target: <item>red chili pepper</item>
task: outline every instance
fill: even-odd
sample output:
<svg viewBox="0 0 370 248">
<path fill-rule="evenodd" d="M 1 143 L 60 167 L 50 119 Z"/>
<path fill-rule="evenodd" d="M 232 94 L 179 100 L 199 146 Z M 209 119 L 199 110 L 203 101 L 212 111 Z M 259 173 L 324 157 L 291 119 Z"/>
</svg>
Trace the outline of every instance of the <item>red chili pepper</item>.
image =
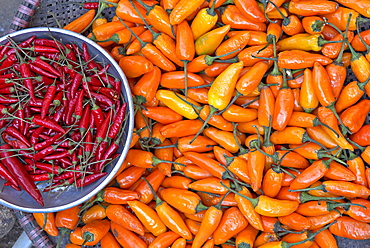
<svg viewBox="0 0 370 248">
<path fill-rule="evenodd" d="M 63 92 L 61 91 L 59 92 L 54 96 L 53 103 L 54 106 L 57 107 L 61 105 L 62 98 L 63 96 Z"/>
<path fill-rule="evenodd" d="M 103 67 L 99 64 L 95 62 L 95 61 L 91 59 L 91 55 L 89 54 L 87 44 L 85 43 L 83 43 L 82 48 L 83 51 L 83 55 L 84 61 L 88 63 L 87 65 L 90 70 L 94 69 L 94 68 L 98 69 L 98 71 L 102 70 Z"/>
<path fill-rule="evenodd" d="M 29 64 L 30 70 L 35 73 L 43 76 L 56 79 L 57 78 L 59 77 L 42 69 L 32 64 Z"/>
<path fill-rule="evenodd" d="M 54 68 L 51 65 L 44 61 L 39 57 L 38 57 L 31 63 L 34 65 L 46 71 L 55 75 L 56 76 L 60 77 L 62 76 L 59 71 Z"/>
<path fill-rule="evenodd" d="M 37 161 L 41 159 L 49 154 L 53 153 L 55 151 L 54 148 L 55 147 L 49 146 L 39 152 L 35 154 L 34 159 L 36 161 Z"/>
<path fill-rule="evenodd" d="M 6 69 L 8 69 L 17 62 L 17 57 L 13 54 L 9 56 L 8 56 L 2 63 L 0 67 L 0 74 L 1 74 L 5 73 Z"/>
<path fill-rule="evenodd" d="M 75 77 L 73 79 L 71 88 L 70 93 L 71 97 L 74 98 L 78 88 L 80 85 L 82 81 L 83 77 L 81 74 L 77 73 L 76 73 Z M 71 99 L 70 97 L 69 99 Z"/>
<path fill-rule="evenodd" d="M 76 185 L 77 187 L 81 187 L 86 186 L 98 180 L 108 174 L 105 172 L 102 173 L 89 175 L 79 179 L 76 181 Z"/>
<path fill-rule="evenodd" d="M 15 128 L 13 126 L 9 126 L 5 129 L 5 133 L 6 132 L 10 135 L 18 139 L 24 143 L 29 147 L 31 147 L 31 144 L 30 143 L 25 136 L 21 133 Z"/>
<path fill-rule="evenodd" d="M 93 92 L 90 92 L 91 96 L 96 99 L 96 101 L 100 102 L 101 103 L 102 103 L 107 106 L 111 106 L 114 105 L 114 101 L 113 100 L 109 98 L 104 95 Z M 86 96 L 88 96 L 88 93 L 85 93 Z"/>
<path fill-rule="evenodd" d="M 37 53 L 51 53 L 56 54 L 54 53 L 59 53 L 59 50 L 57 48 L 44 46 L 39 45 L 35 45 L 32 47 L 28 49 Z"/>
<path fill-rule="evenodd" d="M 62 170 L 59 166 L 52 164 L 43 163 L 39 162 L 35 162 L 30 159 L 25 159 L 25 162 L 32 166 L 36 167 L 37 168 L 56 175 L 61 173 L 62 171 Z"/>
<path fill-rule="evenodd" d="M 77 99 L 75 109 L 75 113 L 74 113 L 76 121 L 77 120 L 78 120 L 82 117 L 83 113 L 83 111 L 84 89 L 83 89 L 79 91 L 77 95 Z"/>
<path fill-rule="evenodd" d="M 84 149 L 87 157 L 89 157 L 91 153 L 93 150 L 93 136 L 91 132 L 92 131 L 88 131 L 85 137 Z"/>
<path fill-rule="evenodd" d="M 29 95 L 30 95 L 32 100 L 36 100 L 34 93 L 34 89 L 32 83 L 32 79 L 30 79 L 31 75 L 30 65 L 24 62 L 20 64 L 20 73 L 23 78 L 24 78 L 23 81 L 25 86 L 29 91 Z"/>
<path fill-rule="evenodd" d="M 12 148 L 7 144 L 0 146 L 1 151 L 0 156 L 4 164 L 10 172 L 14 177 L 20 186 L 36 200 L 40 205 L 44 206 L 44 203 L 40 192 L 28 174 L 23 165 L 18 158 L 15 157 L 15 153 L 11 151 L 8 150 Z"/>
<path fill-rule="evenodd" d="M 61 162 L 61 163 L 64 167 L 61 168 L 67 168 L 74 165 L 73 164 L 70 160 L 71 159 L 64 157 L 66 158 L 62 158 L 55 160 Z"/>
<path fill-rule="evenodd" d="M 105 118 L 100 127 L 99 127 L 96 135 L 95 144 L 99 144 L 106 138 L 110 123 L 111 123 L 111 112 L 108 112 L 108 116 Z"/>
<path fill-rule="evenodd" d="M 44 128 L 45 127 L 41 126 L 40 127 L 36 129 L 37 130 L 33 132 L 30 139 L 31 144 L 34 145 L 38 142 L 39 136 L 43 130 Z"/>
<path fill-rule="evenodd" d="M 32 122 L 37 125 L 43 126 L 50 129 L 60 132 L 64 134 L 66 132 L 55 120 L 46 118 L 44 119 L 42 119 L 40 115 L 37 115 L 33 117 Z"/>
<path fill-rule="evenodd" d="M 2 175 L 3 179 L 7 181 L 16 186 L 18 186 L 18 184 L 15 178 L 9 171 L 1 162 L 0 165 L 0 175 Z"/>
<path fill-rule="evenodd" d="M 62 49 L 63 49 L 63 45 L 58 42 L 57 41 L 44 38 L 39 38 L 34 40 L 33 44 L 36 45 L 51 47 Z"/>
<path fill-rule="evenodd" d="M 31 43 L 36 39 L 36 35 L 32 36 L 26 40 L 22 42 L 19 44 L 18 45 L 19 48 L 22 48 L 30 47 Z M 18 49 L 18 48 L 16 49 L 17 48 L 13 48 L 7 51 L 6 55 L 15 54 Z"/>
<path fill-rule="evenodd" d="M 92 107 L 91 111 L 93 115 L 96 127 L 99 129 L 101 125 L 104 120 L 104 116 L 102 110 L 99 106 L 94 103 L 93 104 L 93 109 Z M 1 97 L 0 99 L 1 101 Z"/>
<path fill-rule="evenodd" d="M 100 87 L 94 86 L 92 87 L 91 87 L 95 92 L 100 93 L 114 100 L 118 100 L 119 96 L 119 94 L 115 89 L 104 87 Z"/>
<path fill-rule="evenodd" d="M 73 97 L 70 101 L 68 106 L 67 111 L 64 116 L 63 119 L 66 125 L 72 125 L 74 121 L 73 112 L 74 114 L 76 104 L 77 102 L 77 98 Z"/>
<path fill-rule="evenodd" d="M 34 145 L 34 149 L 35 151 L 39 151 L 44 149 L 51 145 L 56 141 L 63 135 L 61 134 L 57 134 L 53 136 L 54 137 L 49 138 L 44 141 L 40 143 L 38 143 Z"/>
<path fill-rule="evenodd" d="M 94 171 L 100 172 L 103 168 L 104 164 L 105 164 L 110 161 L 107 160 L 114 155 L 117 151 L 119 147 L 120 139 L 116 139 L 108 148 L 104 154 L 101 159 L 102 161 L 96 166 L 96 170 Z"/>
<path fill-rule="evenodd" d="M 91 111 L 89 103 L 85 108 L 81 119 L 79 123 L 78 129 L 79 128 L 81 134 L 84 134 L 87 129 L 88 129 L 90 118 L 90 113 Z"/>
<path fill-rule="evenodd" d="M 27 104 L 24 108 L 24 117 L 27 118 L 31 118 L 32 115 L 30 107 Z M 22 133 L 23 135 L 27 135 L 29 133 L 29 129 L 31 124 L 29 122 L 25 122 L 27 123 L 24 123 L 24 128 Z"/>
<path fill-rule="evenodd" d="M 19 100 L 16 98 L 12 96 L 14 95 L 2 95 L 4 96 L 0 97 L 0 104 L 10 104 L 17 103 Z M 4 112 L 3 114 L 5 114 Z"/>
<path fill-rule="evenodd" d="M 52 160 L 68 157 L 71 155 L 69 151 L 65 151 L 60 153 L 55 153 L 44 157 L 43 159 L 46 160 Z"/>
<path fill-rule="evenodd" d="M 45 181 L 50 179 L 51 177 L 52 176 L 47 173 L 42 173 L 44 174 L 31 174 L 30 176 L 33 181 Z"/>
<path fill-rule="evenodd" d="M 108 136 L 109 138 L 114 139 L 119 132 L 120 130 L 120 128 L 125 118 L 126 106 L 127 106 L 126 101 L 121 107 L 115 117 L 113 121 L 113 123 L 111 127 L 110 128 Z"/>
<path fill-rule="evenodd" d="M 0 46 L 1 47 L 2 47 L 0 51 L 0 61 L 2 60 L 5 54 L 10 48 L 11 42 L 9 41 L 5 44 Z"/>
<path fill-rule="evenodd" d="M 51 103 L 53 100 L 56 93 L 56 88 L 55 84 L 53 84 L 49 86 L 47 92 L 46 91 L 45 95 L 41 111 L 41 117 L 43 120 L 46 116 L 49 110 Z"/>
</svg>

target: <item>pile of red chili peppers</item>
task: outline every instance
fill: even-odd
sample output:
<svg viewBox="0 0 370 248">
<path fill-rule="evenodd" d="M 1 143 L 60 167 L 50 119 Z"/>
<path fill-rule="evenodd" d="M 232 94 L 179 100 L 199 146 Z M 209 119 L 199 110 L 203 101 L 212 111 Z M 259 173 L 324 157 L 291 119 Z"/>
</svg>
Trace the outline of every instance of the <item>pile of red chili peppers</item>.
<svg viewBox="0 0 370 248">
<path fill-rule="evenodd" d="M 106 165 L 119 156 L 117 152 L 121 138 L 125 118 L 126 106 L 121 99 L 121 82 L 107 72 L 111 64 L 103 65 L 94 61 L 89 52 L 85 42 L 81 48 L 74 44 L 63 44 L 53 39 L 38 38 L 33 36 L 17 44 L 10 37 L 8 42 L 0 46 L 0 108 L 1 112 L 0 127 L 2 128 L 1 137 L 5 144 L 0 147 L 0 177 L 6 181 L 5 186 L 9 186 L 17 190 L 24 189 L 42 206 L 43 200 L 40 190 L 45 192 L 60 187 L 69 188 L 65 186 L 82 187 L 104 177 L 107 173 L 103 171 Z M 38 189 L 36 183 L 41 182 L 48 182 Z"/>
</svg>

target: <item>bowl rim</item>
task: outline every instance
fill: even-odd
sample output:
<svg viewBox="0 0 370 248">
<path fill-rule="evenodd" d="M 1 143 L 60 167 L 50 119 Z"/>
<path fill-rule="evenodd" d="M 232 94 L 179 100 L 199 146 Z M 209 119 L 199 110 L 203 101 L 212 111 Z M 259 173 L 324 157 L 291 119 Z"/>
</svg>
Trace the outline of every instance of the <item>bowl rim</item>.
<svg viewBox="0 0 370 248">
<path fill-rule="evenodd" d="M 35 35 L 41 32 L 50 33 L 54 32 L 63 35 L 71 36 L 80 40 L 92 46 L 100 52 L 117 71 L 123 85 L 122 90 L 124 89 L 128 97 L 124 99 L 127 103 L 127 113 L 128 117 L 126 121 L 128 125 L 128 130 L 126 142 L 124 143 L 122 152 L 111 172 L 107 175 L 101 183 L 90 192 L 74 202 L 55 207 L 42 207 L 40 204 L 40 208 L 18 206 L 5 200 L 0 197 L 0 204 L 1 204 L 10 208 L 26 212 L 35 213 L 40 213 L 55 212 L 67 209 L 79 205 L 88 200 L 104 188 L 115 176 L 127 155 L 132 137 L 132 133 L 134 126 L 134 114 L 133 100 L 131 96 L 131 91 L 126 76 L 116 61 L 101 47 L 95 42 L 80 34 L 67 30 L 59 28 L 39 27 L 32 28 L 26 28 L 0 37 L 0 44 L 9 37 L 15 37 L 19 35 L 35 32 Z"/>
</svg>

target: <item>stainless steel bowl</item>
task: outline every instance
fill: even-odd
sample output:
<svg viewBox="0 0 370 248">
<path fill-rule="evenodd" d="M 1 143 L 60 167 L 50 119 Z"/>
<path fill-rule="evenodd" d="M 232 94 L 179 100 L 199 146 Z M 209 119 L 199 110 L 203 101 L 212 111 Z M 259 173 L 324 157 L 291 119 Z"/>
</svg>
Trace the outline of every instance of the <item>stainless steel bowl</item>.
<svg viewBox="0 0 370 248">
<path fill-rule="evenodd" d="M 48 38 L 52 36 L 58 40 L 65 44 L 70 43 L 74 43 L 81 47 L 83 43 L 87 44 L 90 53 L 92 57 L 96 57 L 96 61 L 108 63 L 112 64 L 108 72 L 121 80 L 122 84 L 122 91 L 123 99 L 127 104 L 127 116 L 125 128 L 125 133 L 122 138 L 121 146 L 118 150 L 121 154 L 119 158 L 105 168 L 108 175 L 89 185 L 79 189 L 72 187 L 65 191 L 59 190 L 42 193 L 45 203 L 44 207 L 40 206 L 33 198 L 23 191 L 18 191 L 6 186 L 0 194 L 0 203 L 11 208 L 27 212 L 54 212 L 70 208 L 80 204 L 88 200 L 105 187 L 114 177 L 124 160 L 128 151 L 131 140 L 134 120 L 133 117 L 133 104 L 130 89 L 126 77 L 116 62 L 107 52 L 94 42 L 83 36 L 73 32 L 63 29 L 39 27 L 41 28 L 31 28 L 18 31 L 0 38 L 0 44 L 5 44 L 7 41 L 7 37 L 11 37 L 15 42 L 21 42 L 34 35 L 38 38 Z M 0 179 L 0 188 L 4 181 Z"/>
</svg>

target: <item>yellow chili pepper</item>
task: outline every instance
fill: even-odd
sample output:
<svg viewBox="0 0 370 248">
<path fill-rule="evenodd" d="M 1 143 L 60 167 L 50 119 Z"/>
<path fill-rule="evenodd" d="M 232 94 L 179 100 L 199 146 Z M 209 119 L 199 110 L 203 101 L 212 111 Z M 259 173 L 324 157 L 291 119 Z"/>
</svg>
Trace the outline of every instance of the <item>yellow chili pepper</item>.
<svg viewBox="0 0 370 248">
<path fill-rule="evenodd" d="M 191 104 L 195 105 L 196 106 L 200 106 L 198 103 L 180 94 L 176 94 L 172 91 L 168 90 L 158 90 L 156 94 L 156 98 L 160 101 L 161 101 L 167 106 L 174 111 L 183 116 L 189 119 L 194 119 L 198 118 L 198 115 L 194 109 Z"/>
<path fill-rule="evenodd" d="M 213 4 L 211 8 L 204 8 L 200 10 L 192 22 L 191 27 L 193 33 L 194 39 L 195 40 L 212 29 L 215 25 L 217 23 L 218 17 L 217 13 L 214 10 L 214 5 L 216 1 L 213 1 Z"/>
<path fill-rule="evenodd" d="M 303 34 L 297 34 L 292 36 L 288 38 L 283 39 L 278 42 L 277 45 L 278 46 L 280 51 L 291 50 L 316 51 L 320 51 L 322 49 L 323 45 L 328 43 L 331 41 L 326 41 L 323 36 L 324 35 L 318 34 L 309 34 L 305 33 Z"/>
<path fill-rule="evenodd" d="M 228 105 L 232 97 L 235 90 L 235 86 L 238 79 L 240 73 L 243 67 L 243 61 L 236 63 L 232 64 L 223 71 L 213 82 L 211 87 L 208 92 L 208 104 L 219 110 L 225 109 Z"/>
<path fill-rule="evenodd" d="M 225 25 L 225 26 L 218 28 L 206 33 L 197 39 L 195 43 L 195 48 L 197 55 L 210 55 L 214 53 L 214 52 L 221 43 L 226 35 L 229 31 L 230 29 L 230 25 Z"/>
</svg>

